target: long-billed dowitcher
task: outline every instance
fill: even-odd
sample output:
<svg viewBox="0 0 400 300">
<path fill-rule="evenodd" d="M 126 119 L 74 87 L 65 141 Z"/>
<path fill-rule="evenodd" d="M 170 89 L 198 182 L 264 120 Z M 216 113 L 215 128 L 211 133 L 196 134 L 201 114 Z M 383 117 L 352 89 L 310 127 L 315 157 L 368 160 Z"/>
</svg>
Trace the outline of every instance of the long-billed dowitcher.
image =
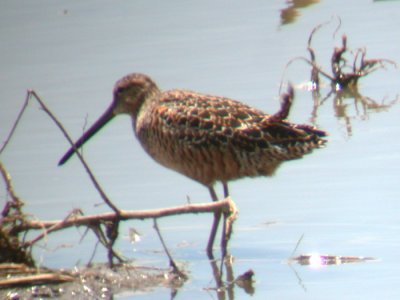
<svg viewBox="0 0 400 300">
<path fill-rule="evenodd" d="M 282 114 L 269 115 L 237 101 L 222 97 L 212 96 L 189 91 L 177 90 L 161 91 L 153 80 L 144 74 L 133 73 L 122 78 L 115 84 L 112 103 L 102 116 L 76 142 L 60 160 L 59 165 L 64 164 L 74 153 L 79 148 L 117 114 L 129 114 L 132 118 L 135 135 L 147 153 L 155 160 L 164 166 L 174 170 L 208 187 L 213 200 L 218 201 L 213 185 L 217 182 L 223 183 L 225 198 L 229 195 L 227 182 L 244 177 L 271 176 L 283 161 L 296 159 L 325 143 L 322 138 L 326 133 L 310 126 L 293 124 L 285 120 L 288 110 Z M 214 223 L 207 248 L 207 252 L 212 255 L 212 247 L 219 221 L 217 213 L 214 218 Z"/>
</svg>

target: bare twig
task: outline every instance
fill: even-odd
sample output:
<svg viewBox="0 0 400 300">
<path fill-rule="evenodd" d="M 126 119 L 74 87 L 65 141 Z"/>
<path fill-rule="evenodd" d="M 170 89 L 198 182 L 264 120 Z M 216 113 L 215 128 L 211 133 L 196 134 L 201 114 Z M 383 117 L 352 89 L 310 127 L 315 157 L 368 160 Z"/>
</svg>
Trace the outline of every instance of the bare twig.
<svg viewBox="0 0 400 300">
<path fill-rule="evenodd" d="M 93 215 L 81 216 L 71 215 L 69 219 L 48 221 L 27 220 L 19 230 L 35 229 L 39 230 L 44 228 L 47 229 L 47 233 L 74 226 L 86 226 L 102 222 L 112 221 L 121 216 L 124 220 L 133 219 L 138 219 L 140 220 L 158 218 L 176 215 L 192 213 L 208 213 L 218 211 L 230 211 L 233 202 L 228 199 L 215 202 L 185 205 L 175 207 L 152 210 L 132 211 L 120 210 L 120 215 L 116 215 L 115 212 L 111 212 Z"/>
<path fill-rule="evenodd" d="M 98 222 L 87 225 L 93 232 L 96 236 L 98 240 L 107 250 L 107 255 L 110 266 L 113 266 L 113 258 L 117 258 L 119 262 L 124 262 L 124 259 L 113 249 L 113 245 L 116 239 L 116 237 L 113 243 L 110 243 L 107 232 L 109 224 L 115 224 L 115 222 L 113 221 L 108 221 L 102 222 L 104 221 L 100 220 Z M 104 225 L 105 229 L 102 228 L 102 225 Z M 119 219 L 118 215 L 115 219 Z"/>
<path fill-rule="evenodd" d="M 297 242 L 293 251 L 292 250 L 292 255 L 290 256 L 294 256 L 294 254 L 295 254 L 297 250 L 300 245 L 300 244 L 302 241 L 304 237 L 304 233 L 303 233 Z"/>
<path fill-rule="evenodd" d="M 12 185 L 11 178 L 10 174 L 7 171 L 4 166 L 0 160 L 0 172 L 6 185 L 7 192 L 14 201 L 17 202 L 19 201 L 19 197 L 17 197 L 14 191 L 14 189 Z"/>
<path fill-rule="evenodd" d="M 24 263 L 30 266 L 34 266 L 34 261 L 30 253 L 26 251 L 26 249 L 21 246 L 22 244 L 19 237 L 19 229 L 25 221 L 26 217 L 23 213 L 22 210 L 23 203 L 16 194 L 13 187 L 10 174 L 7 171 L 3 164 L 0 161 L 0 172 L 6 187 L 10 200 L 7 200 L 1 212 L 0 223 L 0 247 L 1 257 L 3 262 L 11 262 Z"/>
<path fill-rule="evenodd" d="M 317 65 L 315 52 L 311 45 L 312 44 L 312 40 L 317 31 L 318 31 L 323 27 L 331 23 L 333 19 L 333 16 L 330 21 L 320 24 L 313 28 L 313 29 L 310 34 L 307 45 L 307 49 L 310 54 L 310 60 L 308 61 L 312 66 L 311 77 L 311 81 L 313 84 L 315 89 L 318 91 L 320 85 L 319 74 L 323 74 L 325 72 L 321 72 L 321 68 Z M 339 23 L 338 27 L 335 31 L 334 36 L 341 25 L 341 21 L 339 17 Z M 327 73 L 323 75 L 326 77 Z"/>
<path fill-rule="evenodd" d="M 160 230 L 158 226 L 157 220 L 155 217 L 153 220 L 153 226 L 156 231 L 157 234 L 163 247 L 164 251 L 168 257 L 169 259 L 170 266 L 172 267 L 173 271 L 173 273 L 186 280 L 187 278 L 187 276 L 181 271 L 179 269 L 172 257 L 161 234 Z"/>
<path fill-rule="evenodd" d="M 304 57 L 300 56 L 292 59 L 286 64 L 284 70 L 282 74 L 279 90 L 280 95 L 282 92 L 282 88 L 284 80 L 286 73 L 289 68 L 289 66 L 298 61 L 302 61 L 306 63 L 311 66 L 313 71 L 318 72 L 318 74 L 322 75 L 328 79 L 330 80 L 334 80 L 334 78 L 328 73 L 324 71 L 321 67 L 317 65 L 315 61 L 314 62 Z"/>
<path fill-rule="evenodd" d="M 316 33 L 324 26 L 330 23 L 330 21 L 318 25 L 314 27 L 309 36 L 307 46 L 307 50 L 310 55 L 310 59 L 303 57 L 297 57 L 290 60 L 285 67 L 282 77 L 281 84 L 279 91 L 280 93 L 284 76 L 289 66 L 294 62 L 300 60 L 305 62 L 311 66 L 311 81 L 313 90 L 319 91 L 320 80 L 319 79 L 319 74 L 329 79 L 335 92 L 348 88 L 356 87 L 359 79 L 368 75 L 380 69 L 385 69 L 387 65 L 391 65 L 397 69 L 397 65 L 394 61 L 386 59 L 366 59 L 366 48 L 360 48 L 353 52 L 349 50 L 346 35 L 342 35 L 341 46 L 334 48 L 330 62 L 332 75 L 325 71 L 317 64 L 316 53 L 312 45 L 312 41 Z M 341 25 L 341 19 L 337 17 L 339 23 L 333 34 L 334 38 Z M 347 53 L 353 54 L 353 57 L 348 62 Z"/>
<path fill-rule="evenodd" d="M 27 107 L 29 100 L 29 92 L 26 96 L 24 103 L 13 125 L 5 141 L 0 149 L 0 156 L 1 154 L 7 146 L 11 139 L 14 134 L 15 130 L 16 130 L 19 123 Z"/>
<path fill-rule="evenodd" d="M 152 219 L 175 215 L 193 213 L 228 212 L 229 216 L 234 215 L 236 216 L 237 210 L 234 206 L 234 202 L 229 199 L 216 202 L 201 204 L 193 204 L 155 210 L 133 211 L 129 211 L 121 210 L 119 216 L 114 212 L 85 216 L 75 214 L 71 214 L 63 220 L 46 221 L 34 220 L 25 220 L 23 224 L 18 228 L 19 231 L 38 230 L 43 230 L 43 232 L 33 239 L 22 244 L 22 248 L 30 247 L 41 239 L 49 235 L 50 233 L 74 226 L 86 226 L 92 229 L 99 241 L 101 243 L 107 248 L 108 252 L 109 258 L 117 258 L 121 263 L 123 260 L 113 248 L 108 246 L 107 224 L 114 224 L 114 220 L 121 218 L 125 220 L 132 219 L 138 219 L 142 220 L 151 218 Z M 230 216 L 228 220 L 229 226 L 231 226 L 232 221 Z M 100 225 L 106 226 L 105 233 Z"/>
<path fill-rule="evenodd" d="M 8 202 L 3 209 L 2 214 L 3 218 L 9 215 L 9 211 L 12 207 L 13 208 L 19 211 L 23 204 L 23 203 L 20 199 L 16 194 L 13 187 L 11 176 L 7 171 L 4 165 L 3 165 L 0 160 L 0 172 L 3 178 L 4 184 L 5 182 L 7 192 L 11 199 L 12 200 Z"/>
<path fill-rule="evenodd" d="M 98 192 L 103 200 L 115 213 L 118 217 L 120 215 L 119 210 L 112 202 L 108 197 L 98 182 L 94 175 L 91 171 L 88 165 L 79 151 L 75 151 L 84 168 L 92 182 L 95 188 Z M 106 232 L 108 240 L 107 240 L 105 245 L 108 251 L 108 256 L 109 262 L 112 267 L 113 261 L 112 259 L 114 251 L 112 248 L 118 236 L 119 223 L 121 219 L 120 217 L 114 219 L 112 224 L 108 224 L 108 227 Z M 60 130 L 66 138 L 72 147 L 74 147 L 73 141 L 66 131 L 63 126 L 45 104 L 34 90 L 28 90 L 27 95 L 27 99 L 30 99 L 32 97 L 39 103 L 41 107 L 52 120 Z"/>
<path fill-rule="evenodd" d="M 119 214 L 119 210 L 111 201 L 108 197 L 103 190 L 95 177 L 91 171 L 88 165 L 81 154 L 77 151 L 76 153 L 89 176 L 93 184 L 106 204 L 117 214 Z M 63 126 L 45 104 L 34 90 L 28 90 L 29 97 L 34 97 L 40 105 L 45 112 L 52 120 L 60 130 L 72 146 L 75 144 Z"/>
<path fill-rule="evenodd" d="M 31 246 L 48 235 L 48 233 L 59 230 L 63 228 L 63 224 L 69 219 L 73 218 L 76 214 L 76 212 L 74 211 L 70 213 L 61 221 L 46 229 L 44 225 L 42 228 L 43 229 L 42 233 L 37 236 L 29 241 L 24 243 L 22 246 L 26 248 Z"/>
</svg>

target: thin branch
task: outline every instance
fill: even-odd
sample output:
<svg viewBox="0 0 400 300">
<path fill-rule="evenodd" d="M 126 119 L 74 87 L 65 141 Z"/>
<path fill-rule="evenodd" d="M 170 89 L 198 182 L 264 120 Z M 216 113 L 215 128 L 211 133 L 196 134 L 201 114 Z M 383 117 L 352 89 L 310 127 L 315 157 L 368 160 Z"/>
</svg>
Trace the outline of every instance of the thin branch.
<svg viewBox="0 0 400 300">
<path fill-rule="evenodd" d="M 91 180 L 96 189 L 104 201 L 118 216 L 119 210 L 111 201 L 108 197 L 103 190 L 95 177 L 91 171 L 88 165 L 81 154 L 77 150 L 76 154 L 83 165 Z M 63 126 L 54 115 L 47 107 L 41 99 L 34 90 L 28 90 L 28 95 L 34 97 L 38 102 L 42 108 L 46 113 L 52 120 L 61 131 L 68 141 L 72 146 L 75 144 Z"/>
<path fill-rule="evenodd" d="M 48 228 L 45 228 L 45 226 L 42 226 L 43 232 L 34 238 L 29 241 L 24 243 L 23 246 L 24 247 L 29 247 L 31 246 L 38 241 L 42 239 L 48 235 L 48 233 L 59 230 L 63 228 L 63 224 L 68 220 L 72 218 L 76 215 L 75 211 L 74 211 L 70 213 L 61 221 Z"/>
<path fill-rule="evenodd" d="M 300 245 L 300 244 L 302 241 L 304 237 L 304 233 L 303 233 L 297 242 L 294 249 L 293 250 L 291 256 L 295 256 L 293 255 L 295 254 L 297 250 Z"/>
<path fill-rule="evenodd" d="M 34 90 L 28 90 L 26 96 L 24 103 L 7 137 L 0 150 L 0 154 L 2 153 L 9 143 L 15 132 L 19 124 L 32 96 L 38 102 L 41 107 L 46 113 L 53 121 L 61 131 L 71 145 L 73 145 L 73 141 L 68 134 L 62 125 L 54 115 L 47 107 L 38 95 Z M 111 202 L 103 190 L 90 170 L 90 169 L 80 153 L 78 151 L 77 154 L 84 167 L 96 189 L 106 204 L 118 214 L 118 210 L 116 206 Z"/>
<path fill-rule="evenodd" d="M 179 269 L 172 257 L 161 234 L 160 230 L 158 226 L 157 220 L 155 217 L 153 220 L 153 226 L 160 240 L 164 250 L 169 259 L 170 265 L 172 268 L 174 273 L 178 275 L 180 277 L 184 279 L 187 279 L 187 276 L 181 271 Z"/>
<path fill-rule="evenodd" d="M 105 233 L 101 226 L 102 224 L 106 226 L 106 230 L 105 231 L 107 231 L 107 222 L 103 222 L 100 220 L 95 224 L 86 225 L 93 231 L 93 232 L 96 236 L 98 240 L 107 250 L 107 254 L 108 260 L 110 267 L 114 267 L 113 261 L 113 257 L 117 258 L 119 262 L 124 262 L 124 260 L 113 248 L 114 243 L 116 239 L 116 237 L 112 242 L 106 238 L 108 238 L 108 237 L 106 233 Z M 115 224 L 115 222 L 111 221 L 107 221 L 110 223 Z M 120 217 L 116 216 L 116 220 Z"/>
<path fill-rule="evenodd" d="M 19 124 L 20 120 L 21 120 L 24 113 L 27 107 L 29 100 L 29 93 L 27 93 L 23 106 L 18 115 L 7 137 L 0 150 L 0 156 L 4 149 L 6 148 Z"/>
<path fill-rule="evenodd" d="M 102 222 L 113 221 L 119 217 L 126 220 L 131 219 L 138 219 L 142 220 L 151 218 L 158 218 L 176 215 L 192 213 L 198 214 L 199 213 L 208 213 L 218 211 L 231 211 L 232 200 L 227 199 L 216 202 L 185 205 L 168 208 L 152 210 L 132 211 L 120 210 L 120 214 L 118 215 L 114 212 L 109 212 L 95 215 L 81 216 L 72 215 L 68 218 L 64 220 L 43 221 L 31 220 L 27 220 L 20 228 L 20 230 L 34 229 L 39 230 L 44 228 L 47 230 L 47 234 L 54 231 L 74 226 L 86 226 Z"/>
<path fill-rule="evenodd" d="M 113 210 L 118 217 L 114 219 L 112 224 L 109 224 L 106 232 L 108 240 L 104 241 L 107 243 L 105 245 L 108 251 L 108 257 L 110 266 L 114 265 L 112 259 L 114 253 L 113 246 L 115 242 L 118 237 L 118 233 L 119 223 L 121 219 L 119 210 L 112 202 L 108 197 L 100 185 L 81 154 L 79 151 L 75 151 L 77 155 L 93 184 L 96 189 L 99 193 L 104 202 Z M 52 120 L 61 131 L 68 141 L 73 148 L 74 146 L 73 140 L 70 137 L 66 131 L 63 126 L 54 115 L 47 107 L 34 90 L 28 90 L 28 98 L 33 97 L 37 100 L 42 108 L 46 113 Z"/>
<path fill-rule="evenodd" d="M 301 56 L 293 58 L 292 58 L 285 66 L 284 70 L 282 74 L 279 90 L 280 95 L 282 92 L 282 88 L 285 76 L 288 69 L 290 65 L 297 61 L 303 61 L 310 65 L 313 69 L 314 70 L 328 79 L 332 81 L 334 80 L 334 76 L 333 78 L 329 73 L 326 72 L 319 66 L 314 62 L 313 62 L 306 58 Z"/>
<path fill-rule="evenodd" d="M 4 184 L 5 182 L 7 192 L 8 194 L 11 198 L 13 203 L 21 206 L 22 202 L 18 196 L 16 194 L 13 187 L 12 182 L 11 176 L 8 172 L 0 160 L 0 172 L 3 178 Z"/>
</svg>

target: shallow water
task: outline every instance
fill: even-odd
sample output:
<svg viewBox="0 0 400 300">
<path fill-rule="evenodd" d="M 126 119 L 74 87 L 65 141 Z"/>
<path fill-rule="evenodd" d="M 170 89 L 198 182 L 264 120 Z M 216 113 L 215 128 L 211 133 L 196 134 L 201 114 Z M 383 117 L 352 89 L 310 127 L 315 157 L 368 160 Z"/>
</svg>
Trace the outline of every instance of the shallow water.
<svg viewBox="0 0 400 300">
<path fill-rule="evenodd" d="M 307 37 L 315 26 L 340 15 L 342 25 L 334 40 L 332 35 L 337 25 L 336 20 L 320 30 L 313 41 L 319 63 L 328 71 L 333 46 L 339 46 L 341 33 L 347 33 L 349 48 L 366 47 L 368 58 L 386 58 L 400 62 L 399 1 L 314 1 L 308 6 L 278 2 L 255 1 L 249 4 L 239 1 L 189 3 L 182 1 L 160 3 L 153 1 L 85 1 L 35 1 L 3 2 L 0 6 L 0 66 L 0 104 L 0 138 L 4 140 L 23 102 L 26 89 L 34 88 L 75 138 L 81 135 L 85 122 L 91 124 L 109 104 L 114 81 L 130 72 L 142 72 L 150 75 L 163 89 L 182 88 L 231 97 L 268 112 L 275 112 L 279 107 L 279 86 L 285 66 L 293 57 L 306 56 Z M 398 117 L 400 108 L 397 102 L 385 109 L 367 109 L 353 98 L 337 99 L 330 97 L 319 107 L 316 119 L 312 117 L 313 105 L 311 93 L 299 87 L 309 79 L 309 66 L 296 61 L 283 76 L 297 87 L 295 102 L 290 115 L 290 121 L 302 123 L 313 122 L 329 133 L 328 146 L 300 160 L 284 164 L 273 178 L 244 179 L 230 184 L 230 192 L 240 211 L 229 250 L 236 259 L 233 266 L 235 277 L 252 268 L 255 273 L 255 292 L 251 299 L 377 299 L 396 299 L 400 296 L 398 251 L 400 247 L 399 198 L 399 135 Z M 12 175 L 16 191 L 26 203 L 26 210 L 41 219 L 61 219 L 74 208 L 81 207 L 87 214 L 107 210 L 104 206 L 95 206 L 101 201 L 76 158 L 61 168 L 56 163 L 68 147 L 67 142 L 44 113 L 32 102 L 14 138 L 0 158 Z M 122 209 L 149 209 L 184 204 L 189 196 L 192 202 L 209 202 L 209 195 L 204 187 L 158 165 L 147 156 L 133 136 L 129 118 L 120 116 L 85 146 L 85 157 L 109 196 Z M 181 216 L 160 220 L 159 224 L 174 257 L 190 271 L 190 281 L 179 290 L 176 299 L 215 299 L 213 275 L 204 252 L 212 216 Z M 94 238 L 89 236 L 79 244 L 82 230 L 72 229 L 67 233 L 53 235 L 35 253 L 36 258 L 48 267 L 69 267 L 87 262 L 94 247 Z M 150 221 L 125 223 L 118 247 L 125 256 L 136 259 L 138 264 L 168 265 Z M 390 103 L 399 93 L 399 71 L 389 68 L 360 80 L 360 93 L 378 102 Z M 303 235 L 295 254 L 315 252 L 335 255 L 376 257 L 376 262 L 341 265 L 318 268 L 288 264 L 288 259 Z M 169 299 L 170 290 L 161 288 L 149 294 L 120 294 L 117 299 Z M 142 233 L 142 242 L 132 245 L 127 236 L 129 226 Z M 249 298 L 241 288 L 234 288 L 235 299 Z M 105 254 L 99 250 L 95 260 L 105 261 Z M 321 95 L 328 95 L 329 87 L 326 82 Z M 0 202 L 7 197 L 3 191 Z"/>
</svg>

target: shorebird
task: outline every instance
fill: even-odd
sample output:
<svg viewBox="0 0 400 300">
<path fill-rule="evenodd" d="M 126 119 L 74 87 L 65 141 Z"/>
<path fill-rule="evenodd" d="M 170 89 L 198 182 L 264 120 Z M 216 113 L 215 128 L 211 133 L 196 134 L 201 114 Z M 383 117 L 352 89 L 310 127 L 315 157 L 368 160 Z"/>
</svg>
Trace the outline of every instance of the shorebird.
<svg viewBox="0 0 400 300">
<path fill-rule="evenodd" d="M 103 114 L 76 142 L 60 160 L 59 165 L 63 164 L 88 140 L 116 115 L 127 114 L 132 117 L 134 133 L 144 149 L 155 161 L 168 168 L 176 171 L 208 187 L 213 202 L 219 200 L 213 186 L 217 181 L 222 183 L 225 197 L 229 197 L 228 182 L 244 177 L 271 176 L 282 162 L 299 158 L 324 144 L 325 132 L 311 126 L 294 124 L 286 121 L 293 95 L 293 89 L 289 88 L 289 92 L 284 97 L 281 109 L 278 113 L 270 115 L 237 101 L 228 98 L 203 94 L 195 92 L 176 89 L 162 92 L 153 80 L 145 74 L 132 73 L 117 81 L 113 91 L 113 102 Z M 212 257 L 212 249 L 221 214 L 214 214 L 214 221 L 206 252 Z"/>
</svg>

